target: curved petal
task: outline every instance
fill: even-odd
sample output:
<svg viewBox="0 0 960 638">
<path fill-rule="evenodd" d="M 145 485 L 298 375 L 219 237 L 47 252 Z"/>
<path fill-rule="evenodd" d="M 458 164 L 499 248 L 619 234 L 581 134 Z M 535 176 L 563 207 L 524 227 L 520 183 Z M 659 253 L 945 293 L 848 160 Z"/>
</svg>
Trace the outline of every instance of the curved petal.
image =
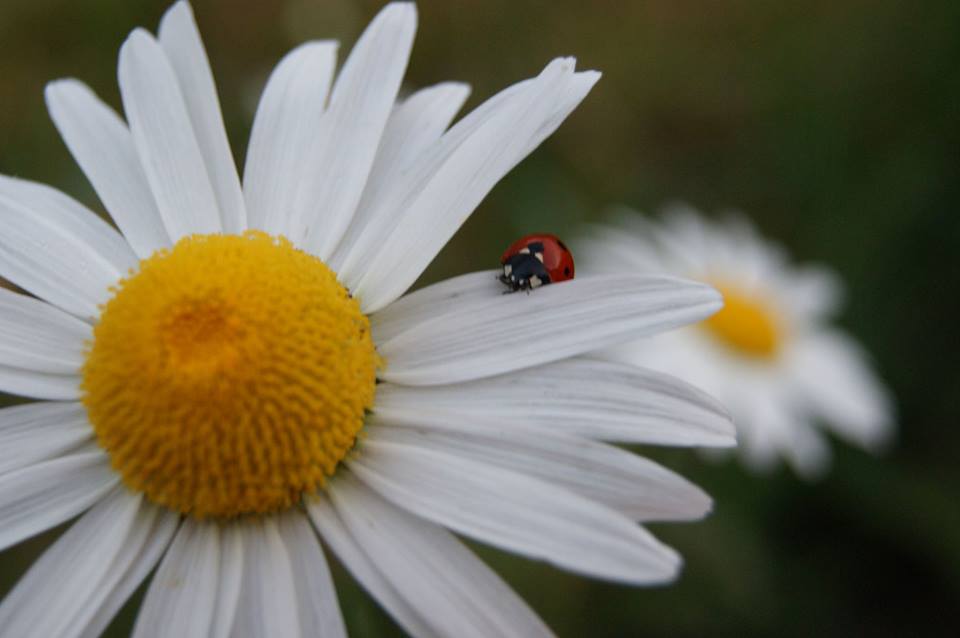
<svg viewBox="0 0 960 638">
<path fill-rule="evenodd" d="M 844 293 L 842 282 L 836 272 L 824 266 L 810 265 L 798 267 L 783 275 L 787 280 L 784 284 L 784 289 L 790 291 L 785 300 L 799 316 L 811 320 L 822 320 L 836 313 L 842 304 Z"/>
<path fill-rule="evenodd" d="M 655 445 L 729 447 L 736 444 L 735 428 L 724 408 L 715 400 L 691 386 L 668 375 L 624 364 L 583 358 L 574 358 L 555 362 L 532 371 L 527 369 L 469 382 L 437 386 L 403 386 L 385 382 L 378 386 L 374 411 L 378 418 L 393 424 L 438 427 L 467 422 L 474 424 L 514 423 L 596 440 Z"/>
<path fill-rule="evenodd" d="M 789 436 L 782 448 L 782 453 L 796 471 L 798 475 L 809 481 L 819 480 L 825 476 L 829 469 L 832 462 L 832 453 L 824 434 L 811 423 L 801 420 L 795 420 L 787 432 Z"/>
<path fill-rule="evenodd" d="M 489 270 L 470 273 L 454 277 L 419 289 L 398 299 L 386 307 L 370 316 L 372 333 L 377 344 L 385 343 L 394 337 L 438 316 L 456 311 L 463 303 L 481 299 L 490 299 L 503 294 L 506 289 L 498 279 L 502 271 Z"/>
<path fill-rule="evenodd" d="M 78 638 L 99 638 L 115 616 L 134 592 L 153 570 L 165 552 L 180 523 L 180 517 L 172 512 L 159 508 L 153 508 L 155 512 L 154 519 L 143 545 L 129 562 L 123 575 L 99 605 L 87 624 L 78 635 Z"/>
<path fill-rule="evenodd" d="M 224 526 L 221 530 L 220 547 L 221 554 L 219 574 L 218 578 L 219 584 L 211 629 L 209 634 L 210 638 L 225 638 L 230 635 L 235 623 L 236 610 L 239 604 L 245 566 L 246 561 L 242 534 L 239 523 Z"/>
<path fill-rule="evenodd" d="M 219 206 L 221 225 L 225 233 L 237 234 L 246 229 L 246 213 L 243 195 L 223 121 L 220 104 L 212 72 L 192 10 L 188 2 L 181 0 L 169 9 L 162 18 L 158 33 L 158 39 L 176 75 L 197 142 Z"/>
<path fill-rule="evenodd" d="M 457 82 L 446 82 L 420 89 L 396 104 L 387 122 L 373 166 L 363 194 L 361 209 L 366 207 L 367 202 L 374 201 L 383 194 L 383 189 L 388 186 L 423 153 L 439 140 L 465 102 L 470 93 L 469 85 Z"/>
<path fill-rule="evenodd" d="M 0 409 L 0 475 L 54 458 L 91 440 L 94 434 L 82 405 L 76 402 L 39 402 Z"/>
<path fill-rule="evenodd" d="M 574 74 L 574 59 L 559 59 L 554 61 L 534 80 L 511 92 L 504 98 L 493 97 L 494 105 L 483 110 L 482 115 L 465 117 L 440 140 L 432 152 L 425 154 L 389 199 L 397 202 L 398 218 L 394 229 L 371 256 L 365 272 L 354 287 L 367 313 L 384 307 L 408 289 L 474 209 L 500 179 L 551 133 L 568 113 L 584 98 L 600 75 L 593 72 Z"/>
<path fill-rule="evenodd" d="M 0 198 L 31 211 L 32 215 L 43 218 L 43 222 L 66 234 L 74 236 L 78 241 L 91 248 L 104 264 L 104 268 L 111 267 L 110 276 L 124 275 L 139 264 L 137 257 L 123 237 L 105 221 L 81 204 L 58 190 L 41 183 L 0 175 Z"/>
<path fill-rule="evenodd" d="M 716 312 L 722 305 L 721 296 L 710 286 L 672 278 L 618 274 L 583 278 L 543 287 L 530 294 L 500 294 L 479 290 L 430 320 L 418 323 L 378 345 L 378 351 L 388 362 L 380 377 L 387 381 L 413 385 L 445 384 L 491 376 L 563 359 L 700 320 Z"/>
<path fill-rule="evenodd" d="M 448 424 L 442 427 L 405 426 L 401 427 L 378 426 L 379 418 L 368 421 L 367 431 L 371 439 L 430 450 L 522 474 L 571 491 L 615 510 L 638 522 L 700 519 L 709 512 L 713 502 L 702 490 L 677 474 L 651 461 L 616 447 L 575 437 L 557 435 L 547 430 L 528 427 L 520 420 L 508 420 L 482 424 L 470 423 Z"/>
<path fill-rule="evenodd" d="M 262 518 L 237 523 L 243 546 L 244 556 L 244 567 L 240 595 L 233 627 L 232 635 L 247 636 L 259 638 L 294 638 L 302 635 L 299 622 L 298 603 L 290 557 L 273 518 Z"/>
<path fill-rule="evenodd" d="M 359 545 L 353 534 L 344 524 L 336 510 L 325 495 L 319 495 L 306 501 L 308 514 L 321 535 L 345 567 L 360 584 L 394 619 L 409 635 L 420 638 L 439 637 L 427 624 L 417 605 L 408 601 L 400 592 L 404 589 L 400 583 L 391 583 Z"/>
<path fill-rule="evenodd" d="M 292 558 L 291 564 L 298 606 L 300 625 L 306 634 L 327 638 L 343 637 L 347 635 L 332 578 L 318 538 L 304 514 L 298 511 L 288 511 L 278 517 L 278 529 L 289 554 Z"/>
<path fill-rule="evenodd" d="M 119 476 L 111 470 L 107 456 L 100 450 L 82 452 L 47 461 L 15 471 L 0 475 L 0 550 L 11 546 L 65 521 L 82 512 L 98 501 L 119 482 Z"/>
<path fill-rule="evenodd" d="M 111 286 L 137 264 L 137 258 L 123 238 L 104 221 L 77 202 L 56 190 L 43 185 L 5 176 L 0 176 L 0 255 L 0 274 L 22 288 L 78 316 L 92 318 L 99 314 L 98 306 L 109 299 Z"/>
<path fill-rule="evenodd" d="M 176 74 L 160 44 L 142 28 L 133 31 L 121 48 L 118 73 L 121 95 L 134 142 L 168 234 L 174 242 L 185 236 L 196 233 L 219 233 L 222 229 L 218 203 Z"/>
<path fill-rule="evenodd" d="M 49 113 L 65 143 L 135 253 L 141 258 L 146 258 L 156 251 L 169 246 L 170 241 L 126 123 L 108 106 L 101 101 L 85 84 L 73 79 L 65 79 L 48 84 L 45 94 Z"/>
<path fill-rule="evenodd" d="M 64 375 L 36 372 L 0 365 L 0 391 L 15 395 L 37 399 L 52 400 L 76 400 L 80 398 L 80 377 L 76 375 Z"/>
<path fill-rule="evenodd" d="M 204 638 L 209 635 L 213 619 L 215 602 L 217 597 L 220 556 L 220 526 L 214 522 L 202 522 L 187 517 L 181 526 L 150 584 L 146 597 L 138 615 L 133 635 L 137 637 L 156 636 L 169 636 L 173 638 Z"/>
<path fill-rule="evenodd" d="M 308 157 L 308 163 L 316 172 L 312 179 L 304 181 L 299 189 L 295 216 L 288 228 L 291 240 L 322 259 L 329 258 L 352 219 L 373 163 L 386 122 L 394 105 L 412 47 L 417 20 L 415 4 L 407 2 L 395 2 L 387 5 L 372 21 L 353 48 L 335 83 L 321 129 L 321 138 Z"/>
<path fill-rule="evenodd" d="M 243 185 L 249 219 L 249 226 L 273 234 L 285 233 L 294 208 L 297 189 L 302 180 L 313 179 L 314 167 L 308 163 L 309 150 L 318 142 L 321 121 L 334 71 L 338 44 L 332 40 L 303 44 L 286 55 L 273 71 L 262 94 L 253 125 L 245 163 Z"/>
<path fill-rule="evenodd" d="M 391 583 L 416 608 L 426 610 L 425 617 L 439 636 L 551 636 L 550 630 L 506 584 L 459 541 L 445 530 L 395 507 L 349 476 L 345 476 L 331 484 L 330 497 L 340 518 L 350 530 L 357 543 Z"/>
<path fill-rule="evenodd" d="M 165 541 L 164 530 L 172 530 L 169 522 L 161 520 L 173 515 L 149 504 L 119 488 L 89 511 L 60 538 L 32 567 L 0 604 L 0 625 L 7 635 L 29 638 L 65 637 L 78 636 L 97 620 L 99 613 L 122 585 L 126 585 L 131 574 L 146 575 L 141 568 L 143 555 L 159 556 L 159 552 L 149 550 L 157 540 Z"/>
<path fill-rule="evenodd" d="M 395 191 L 397 182 L 403 179 L 413 162 L 438 141 L 470 94 L 470 86 L 461 83 L 447 82 L 419 90 L 395 107 L 387 123 L 375 161 L 354 218 L 329 262 L 343 282 L 354 282 L 363 272 L 362 248 L 371 242 L 360 243 L 368 227 L 372 225 L 392 226 L 393 221 L 384 217 L 396 213 L 388 200 Z"/>
<path fill-rule="evenodd" d="M 347 461 L 348 468 L 365 483 L 391 502 L 429 520 L 486 543 L 549 562 L 559 567 L 593 577 L 633 584 L 649 584 L 669 581 L 676 577 L 681 562 L 679 556 L 625 516 L 567 490 L 512 471 L 441 452 L 371 438 L 362 443 L 362 453 Z"/>
<path fill-rule="evenodd" d="M 37 372 L 56 374 L 78 374 L 83 364 L 85 342 L 93 337 L 91 326 L 45 302 L 0 288 L 0 360 L 5 365 Z"/>
<path fill-rule="evenodd" d="M 838 331 L 824 330 L 816 334 L 806 336 L 799 341 L 789 354 L 789 374 L 796 384 L 804 402 L 815 414 L 824 418 L 835 432 L 849 441 L 868 450 L 878 451 L 888 444 L 894 433 L 893 402 L 888 391 L 868 366 L 869 357 L 857 343 Z"/>
</svg>

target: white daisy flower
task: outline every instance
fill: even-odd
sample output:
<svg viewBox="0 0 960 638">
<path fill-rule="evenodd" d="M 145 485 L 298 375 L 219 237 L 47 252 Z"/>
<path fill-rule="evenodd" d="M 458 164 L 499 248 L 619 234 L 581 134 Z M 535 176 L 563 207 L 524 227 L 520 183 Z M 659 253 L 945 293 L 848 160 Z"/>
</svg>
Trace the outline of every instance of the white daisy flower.
<svg viewBox="0 0 960 638">
<path fill-rule="evenodd" d="M 783 456 L 802 475 L 815 476 L 826 470 L 831 455 L 823 434 L 815 425 L 824 423 L 837 435 L 869 451 L 879 451 L 893 434 L 893 409 L 890 394 L 869 368 L 869 357 L 852 338 L 827 324 L 840 305 L 840 284 L 834 273 L 820 266 L 793 266 L 781 246 L 763 239 L 742 215 L 733 215 L 722 222 L 711 222 L 683 204 L 666 208 L 660 224 L 623 210 L 614 226 L 596 227 L 579 245 L 584 269 L 596 272 L 623 271 L 679 275 L 710 283 L 723 293 L 725 308 L 704 322 L 609 350 L 609 357 L 682 376 L 717 397 L 731 411 L 740 436 L 739 450 L 750 467 L 767 469 Z"/>
<path fill-rule="evenodd" d="M 733 426 L 714 401 L 674 379 L 580 356 L 605 345 L 701 319 L 720 307 L 717 291 L 702 284 L 629 273 L 553 285 L 530 295 L 504 295 L 493 271 L 468 274 L 403 295 L 495 183 L 558 126 L 598 80 L 596 72 L 575 72 L 573 59 L 555 59 L 537 76 L 499 93 L 450 127 L 469 90 L 462 84 L 438 84 L 395 103 L 417 25 L 414 4 L 391 3 L 375 18 L 335 75 L 336 42 L 310 42 L 290 52 L 270 77 L 256 114 L 242 184 L 233 164 L 211 72 L 190 8 L 181 1 L 166 13 L 157 35 L 134 31 L 119 52 L 119 80 L 126 122 L 76 80 L 55 81 L 46 92 L 53 120 L 121 232 L 69 197 L 44 185 L 0 177 L 0 274 L 36 297 L 0 289 L 0 390 L 41 401 L 0 410 L 0 550 L 81 515 L 0 604 L 0 634 L 7 636 L 96 636 L 155 566 L 135 636 L 338 636 L 345 631 L 320 539 L 405 630 L 414 635 L 543 635 L 549 630 L 452 532 L 592 577 L 638 585 L 674 579 L 681 559 L 636 522 L 697 519 L 711 507 L 706 494 L 669 470 L 595 439 L 680 446 L 732 446 Z"/>
</svg>

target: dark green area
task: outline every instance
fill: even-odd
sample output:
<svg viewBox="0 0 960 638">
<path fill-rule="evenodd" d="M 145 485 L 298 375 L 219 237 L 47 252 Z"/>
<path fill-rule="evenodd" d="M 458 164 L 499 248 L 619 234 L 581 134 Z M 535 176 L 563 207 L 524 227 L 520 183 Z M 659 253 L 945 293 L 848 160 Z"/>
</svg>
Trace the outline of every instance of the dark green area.
<svg viewBox="0 0 960 638">
<path fill-rule="evenodd" d="M 793 3 L 753 1 L 529 2 L 432 0 L 420 3 L 420 31 L 407 80 L 413 87 L 456 78 L 474 86 L 470 106 L 516 80 L 535 74 L 552 56 L 572 54 L 605 75 L 587 101 L 545 145 L 498 186 L 425 274 L 424 282 L 494 265 L 503 247 L 521 233 L 544 230 L 568 235 L 579 221 L 599 218 L 606 205 L 623 202 L 646 210 L 679 197 L 709 211 L 732 206 L 746 210 L 766 233 L 784 242 L 799 259 L 828 262 L 847 279 L 849 301 L 841 323 L 862 340 L 899 399 L 900 439 L 884 458 L 873 458 L 836 442 L 835 470 L 819 484 L 804 484 L 785 470 L 763 478 L 746 474 L 734 464 L 709 465 L 691 452 L 650 452 L 697 482 L 716 498 L 716 512 L 703 523 L 657 526 L 656 532 L 686 556 L 686 572 L 672 588 L 640 589 L 601 584 L 486 549 L 479 550 L 563 636 L 953 636 L 960 627 L 960 509 L 957 505 L 960 391 L 954 328 L 960 280 L 960 70 L 960 4 L 954 0 L 815 0 Z M 46 81 L 62 76 L 80 76 L 116 106 L 115 55 L 127 32 L 139 24 L 153 29 L 167 3 L 142 0 L 5 0 L 0 6 L 0 172 L 51 183 L 95 207 L 100 206 L 47 120 L 41 92 Z M 307 37 L 335 37 L 351 43 L 378 4 L 323 1 L 196 0 L 196 6 L 237 153 L 241 156 L 257 95 L 267 72 L 284 51 Z M 354 636 L 384 636 L 397 629 L 341 571 L 337 573 L 343 611 Z M 0 555 L 0 592 L 7 589 L 55 534 L 49 534 Z M 128 607 L 110 635 L 126 635 L 134 611 Z"/>
</svg>

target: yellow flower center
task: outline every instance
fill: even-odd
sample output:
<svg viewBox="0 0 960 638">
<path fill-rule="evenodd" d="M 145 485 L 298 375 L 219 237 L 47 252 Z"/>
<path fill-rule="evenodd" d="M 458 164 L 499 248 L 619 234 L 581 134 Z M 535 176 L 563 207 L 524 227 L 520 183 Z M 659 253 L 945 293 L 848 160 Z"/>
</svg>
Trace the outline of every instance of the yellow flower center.
<svg viewBox="0 0 960 638">
<path fill-rule="evenodd" d="M 739 289 L 730 285 L 714 284 L 724 297 L 724 308 L 702 323 L 710 334 L 735 351 L 743 355 L 760 358 L 772 358 L 779 349 L 782 333 L 776 313 L 766 301 L 744 293 Z"/>
<path fill-rule="evenodd" d="M 354 445 L 366 411 L 373 405 L 378 359 L 366 315 L 323 262 L 294 248 L 287 240 L 250 231 L 242 236 L 191 236 L 141 262 L 139 271 L 118 283 L 111 300 L 104 306 L 82 373 L 83 401 L 99 442 L 128 487 L 173 510 L 201 518 L 266 513 L 290 507 L 323 484 Z"/>
</svg>

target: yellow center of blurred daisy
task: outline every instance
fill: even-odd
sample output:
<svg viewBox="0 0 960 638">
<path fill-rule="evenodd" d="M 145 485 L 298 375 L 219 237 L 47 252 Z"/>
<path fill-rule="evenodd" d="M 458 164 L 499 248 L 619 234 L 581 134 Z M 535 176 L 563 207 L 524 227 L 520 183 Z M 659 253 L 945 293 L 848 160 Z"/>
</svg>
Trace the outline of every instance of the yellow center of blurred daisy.
<svg viewBox="0 0 960 638">
<path fill-rule="evenodd" d="M 776 315 L 768 303 L 755 297 L 743 293 L 736 287 L 715 283 L 714 285 L 721 293 L 724 299 L 724 308 L 702 323 L 710 333 L 726 345 L 741 354 L 761 358 L 769 358 L 775 355 L 781 342 L 781 332 Z"/>
<path fill-rule="evenodd" d="M 191 236 L 141 262 L 139 272 L 121 281 L 103 310 L 82 372 L 83 401 L 99 442 L 128 487 L 173 510 L 201 518 L 267 513 L 290 507 L 323 484 L 353 446 L 373 401 L 379 362 L 365 314 L 324 263 L 281 240 L 257 231 L 238 236 Z"/>
</svg>

